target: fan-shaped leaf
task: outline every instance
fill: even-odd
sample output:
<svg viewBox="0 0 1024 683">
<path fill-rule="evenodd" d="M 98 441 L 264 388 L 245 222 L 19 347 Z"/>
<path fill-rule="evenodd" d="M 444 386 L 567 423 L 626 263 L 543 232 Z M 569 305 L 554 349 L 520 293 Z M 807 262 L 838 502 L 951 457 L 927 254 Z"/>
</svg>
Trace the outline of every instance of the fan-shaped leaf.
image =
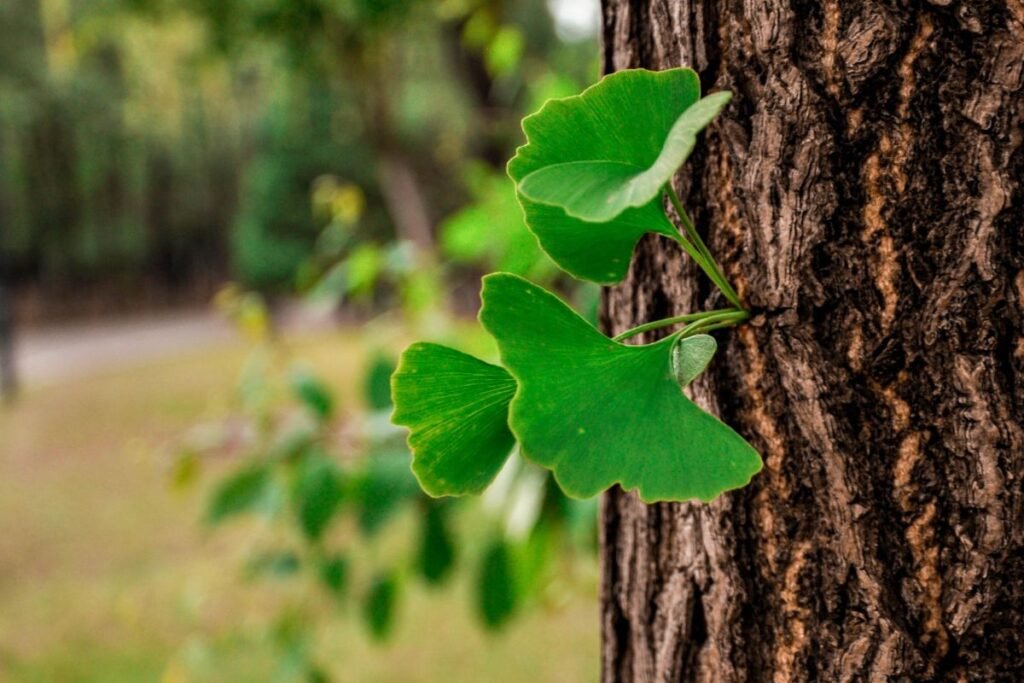
<svg viewBox="0 0 1024 683">
<path fill-rule="evenodd" d="M 484 278 L 482 324 L 497 340 L 503 361 L 520 386 L 511 405 L 509 423 L 526 457 L 552 470 L 565 492 L 578 497 L 589 497 L 619 482 L 625 489 L 636 489 L 645 501 L 701 499 L 707 502 L 725 491 L 745 485 L 762 466 L 758 454 L 737 433 L 687 399 L 673 373 L 671 356 L 678 337 L 672 336 L 647 346 L 627 346 L 608 339 L 552 294 L 514 275 L 497 274 Z"/>
<path fill-rule="evenodd" d="M 683 111 L 670 130 L 658 155 L 648 167 L 629 161 L 623 161 L 615 157 L 566 162 L 543 167 L 525 176 L 519 183 L 520 192 L 530 200 L 562 208 L 571 216 L 587 221 L 603 223 L 611 220 L 628 208 L 641 207 L 657 197 L 665 185 L 690 154 L 696 143 L 696 135 L 711 122 L 732 97 L 730 92 L 717 92 L 699 100 Z M 625 158 L 641 155 L 650 150 L 641 150 L 639 144 L 636 150 L 621 149 L 617 151 Z"/>
<path fill-rule="evenodd" d="M 729 94 L 719 92 L 701 101 L 698 75 L 688 68 L 664 71 L 630 70 L 614 73 L 577 96 L 550 101 L 537 113 L 524 120 L 523 125 L 528 141 L 510 162 L 507 171 L 516 182 L 528 227 L 534 232 L 544 250 L 566 271 L 578 278 L 604 283 L 619 282 L 626 274 L 635 244 L 647 231 L 674 237 L 677 231 L 665 215 L 657 193 L 691 152 L 695 135 L 726 102 Z"/>
<path fill-rule="evenodd" d="M 395 409 L 391 420 L 396 424 L 410 428 L 409 444 L 414 456 L 412 468 L 425 492 L 433 496 L 479 493 L 492 481 L 506 460 L 515 442 L 507 424 L 508 406 L 516 387 L 515 381 L 503 368 L 486 363 L 464 353 L 436 344 L 418 343 L 411 346 L 403 353 L 392 383 Z"/>
<path fill-rule="evenodd" d="M 672 370 L 677 382 L 684 388 L 703 372 L 717 351 L 717 343 L 714 338 L 706 334 L 700 334 L 688 338 L 680 339 L 672 350 Z"/>
</svg>

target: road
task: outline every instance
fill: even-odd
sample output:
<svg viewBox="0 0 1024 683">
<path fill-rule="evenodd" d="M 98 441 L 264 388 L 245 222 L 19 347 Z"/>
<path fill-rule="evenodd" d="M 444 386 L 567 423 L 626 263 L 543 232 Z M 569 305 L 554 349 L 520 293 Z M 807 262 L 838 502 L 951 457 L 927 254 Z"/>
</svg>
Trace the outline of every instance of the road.
<svg viewBox="0 0 1024 683">
<path fill-rule="evenodd" d="M 140 364 L 237 340 L 237 332 L 221 315 L 208 307 L 182 311 L 153 313 L 123 318 L 54 326 L 32 330 L 19 331 L 15 340 L 15 357 L 20 387 L 30 389 L 52 385 L 102 372 Z M 297 301 L 283 303 L 275 313 L 275 325 L 279 333 L 285 336 L 308 332 L 335 329 L 337 325 L 330 311 Z"/>
<path fill-rule="evenodd" d="M 230 341 L 235 333 L 228 323 L 214 311 L 199 309 L 82 324 L 72 324 L 27 331 L 17 336 L 15 356 L 20 384 L 26 388 L 36 388 L 109 370 L 141 363 L 192 350 Z"/>
</svg>

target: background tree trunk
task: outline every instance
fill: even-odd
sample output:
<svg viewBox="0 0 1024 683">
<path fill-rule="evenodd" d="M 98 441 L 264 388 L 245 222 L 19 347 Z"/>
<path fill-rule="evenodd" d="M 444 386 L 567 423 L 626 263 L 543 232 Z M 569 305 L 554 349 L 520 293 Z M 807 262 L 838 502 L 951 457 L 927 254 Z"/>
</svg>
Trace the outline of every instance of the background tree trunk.
<svg viewBox="0 0 1024 683">
<path fill-rule="evenodd" d="M 17 393 L 18 386 L 16 369 L 14 329 L 14 316 L 12 299 L 9 295 L 7 287 L 0 279 L 0 400 L 7 402 L 13 401 Z M 4 277 L 2 266 L 0 263 L 0 278 Z"/>
<path fill-rule="evenodd" d="M 708 89 L 732 89 L 737 98 L 705 135 L 678 186 L 731 279 L 757 315 L 752 324 L 720 334 L 721 351 L 693 395 L 751 440 L 765 456 L 765 468 L 750 487 L 706 506 L 683 504 L 642 505 L 635 496 L 612 490 L 603 503 L 603 681 L 1024 681 L 1024 200 L 1024 1 L 853 2 L 802 0 L 604 1 L 604 70 L 691 65 Z M 710 286 L 670 242 L 649 236 L 640 245 L 629 280 L 607 294 L 604 324 L 615 333 L 643 321 L 713 306 Z"/>
</svg>

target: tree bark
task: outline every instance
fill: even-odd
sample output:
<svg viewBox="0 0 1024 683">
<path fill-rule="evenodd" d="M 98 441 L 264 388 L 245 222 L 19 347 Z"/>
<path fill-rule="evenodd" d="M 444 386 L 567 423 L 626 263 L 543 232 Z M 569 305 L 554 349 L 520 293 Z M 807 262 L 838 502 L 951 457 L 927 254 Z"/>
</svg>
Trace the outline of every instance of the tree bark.
<svg viewBox="0 0 1024 683">
<path fill-rule="evenodd" d="M 718 334 L 720 350 L 708 373 L 693 385 L 693 396 L 748 438 L 764 454 L 765 468 L 747 489 L 726 494 L 711 504 L 643 504 L 632 494 L 611 490 L 603 502 L 602 593 L 603 681 L 780 681 L 1024 681 L 1024 172 L 1024 1 L 841 2 L 837 0 L 604 0 L 604 69 L 694 67 L 707 90 L 731 89 L 736 98 L 705 135 L 676 185 L 729 276 L 756 315 L 751 324 Z M 715 306 L 709 284 L 670 242 L 649 235 L 638 247 L 630 277 L 606 295 L 603 324 L 613 334 L 644 321 Z"/>
</svg>

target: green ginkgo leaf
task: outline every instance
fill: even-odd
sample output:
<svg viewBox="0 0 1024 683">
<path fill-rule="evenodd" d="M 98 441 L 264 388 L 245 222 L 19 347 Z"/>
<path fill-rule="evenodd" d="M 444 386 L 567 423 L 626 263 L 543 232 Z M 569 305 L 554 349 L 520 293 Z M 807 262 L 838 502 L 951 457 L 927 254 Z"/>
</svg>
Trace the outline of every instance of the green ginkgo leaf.
<svg viewBox="0 0 1024 683">
<path fill-rule="evenodd" d="M 656 72 L 638 69 L 616 72 L 577 96 L 547 102 L 540 111 L 522 121 L 528 141 L 508 164 L 508 173 L 516 181 L 527 224 L 547 253 L 565 270 L 576 277 L 603 283 L 619 282 L 626 274 L 636 241 L 648 231 L 673 237 L 677 232 L 662 208 L 659 192 L 692 151 L 696 135 L 728 101 L 729 93 L 716 93 L 701 100 L 698 75 L 688 68 Z"/>
<path fill-rule="evenodd" d="M 526 222 L 544 251 L 562 270 L 579 279 L 606 285 L 618 283 L 624 279 L 628 271 L 636 243 L 646 232 L 655 232 L 671 237 L 677 232 L 660 206 L 653 202 L 639 209 L 629 209 L 612 221 L 602 224 L 589 223 L 569 216 L 560 208 L 529 201 L 518 194 Z"/>
<path fill-rule="evenodd" d="M 507 425 L 508 407 L 516 388 L 515 381 L 504 368 L 486 363 L 464 353 L 437 344 L 415 343 L 404 352 L 392 380 L 392 393 L 395 405 L 391 421 L 410 430 L 408 441 L 413 454 L 412 468 L 424 491 L 433 496 L 479 493 L 494 479 L 510 454 L 515 441 Z"/>
<path fill-rule="evenodd" d="M 671 360 L 671 365 L 674 377 L 681 387 L 685 387 L 704 371 L 717 351 L 717 343 L 714 338 L 706 334 L 699 334 L 691 337 L 680 339 L 672 349 Z"/>
<path fill-rule="evenodd" d="M 553 294 L 511 274 L 494 274 L 484 279 L 480 320 L 497 341 L 503 362 L 518 383 L 518 390 L 511 404 L 509 422 L 525 457 L 552 470 L 566 494 L 587 498 L 618 483 L 628 490 L 637 489 L 643 501 L 710 500 L 725 491 L 743 486 L 761 469 L 761 460 L 755 450 L 730 428 L 694 404 L 683 393 L 673 370 L 672 352 L 678 341 L 678 334 L 646 346 L 627 346 L 606 338 Z"/>
<path fill-rule="evenodd" d="M 519 184 L 520 192 L 530 200 L 563 208 L 569 215 L 586 221 L 604 223 L 614 218 L 627 208 L 643 206 L 658 196 L 664 186 L 693 150 L 697 134 L 710 123 L 731 98 L 730 92 L 718 92 L 699 100 L 684 110 L 670 130 L 658 155 L 648 167 L 632 161 L 599 158 L 555 164 L 541 168 L 525 176 Z M 632 149 L 616 150 L 622 158 L 640 156 L 646 151 L 641 144 Z"/>
</svg>

